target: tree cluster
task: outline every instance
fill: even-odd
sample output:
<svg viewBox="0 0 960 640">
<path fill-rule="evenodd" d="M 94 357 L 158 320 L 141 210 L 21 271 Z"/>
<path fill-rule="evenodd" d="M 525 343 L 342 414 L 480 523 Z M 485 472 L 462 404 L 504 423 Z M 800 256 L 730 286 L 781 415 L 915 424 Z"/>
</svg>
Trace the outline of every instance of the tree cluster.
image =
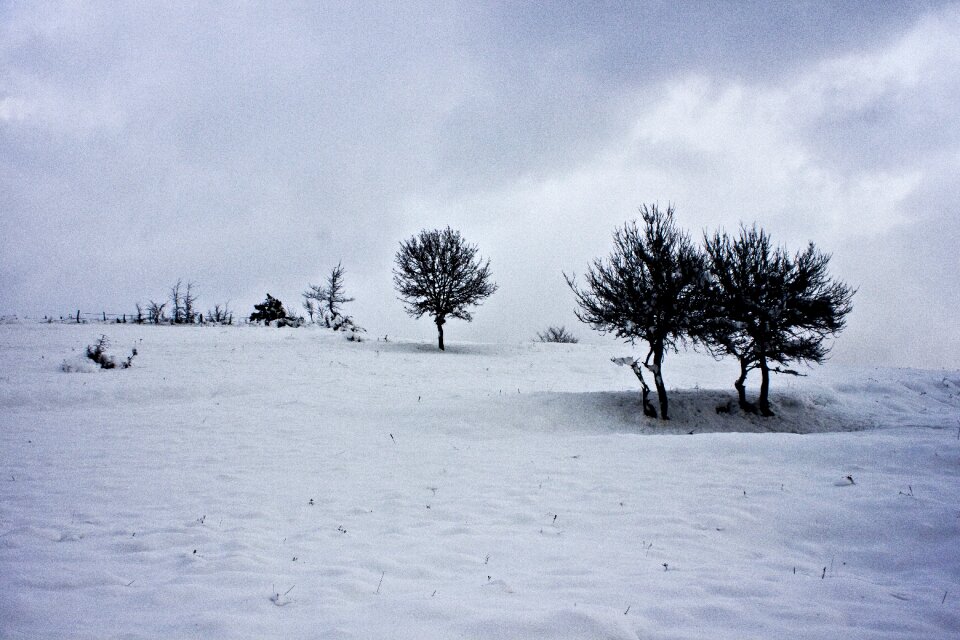
<svg viewBox="0 0 960 640">
<path fill-rule="evenodd" d="M 768 234 L 754 227 L 742 227 L 735 238 L 722 231 L 705 237 L 702 248 L 694 245 L 689 236 L 676 225 L 673 207 L 663 210 L 654 205 L 641 207 L 641 223 L 631 222 L 614 232 L 614 249 L 607 260 L 595 259 L 585 276 L 586 284 L 582 289 L 571 276 L 566 279 L 576 298 L 578 319 L 603 333 L 611 333 L 629 343 L 644 342 L 649 350 L 643 361 L 618 359 L 614 362 L 630 365 L 641 382 L 645 414 L 669 420 L 669 405 L 662 372 L 665 355 L 686 343 L 704 345 L 715 357 L 736 356 L 742 372 L 735 385 L 742 410 L 772 417 L 769 399 L 769 372 L 800 375 L 786 366 L 794 362 L 822 363 L 829 351 L 826 340 L 843 329 L 854 292 L 847 284 L 833 281 L 826 272 L 830 257 L 817 251 L 812 242 L 805 250 L 794 255 L 772 245 Z M 746 400 L 745 379 L 754 368 L 761 371 L 761 386 L 757 405 Z M 643 377 L 643 368 L 651 372 L 658 395 L 658 410 L 649 401 L 650 389 Z"/>
<path fill-rule="evenodd" d="M 202 324 L 206 323 L 227 324 L 233 324 L 233 313 L 229 308 L 229 304 L 216 304 L 212 310 L 208 310 L 205 318 L 198 306 L 197 284 L 189 280 L 184 286 L 183 280 L 179 279 L 169 288 L 167 300 L 149 300 L 146 306 L 136 303 L 136 313 L 132 320 L 138 324 Z"/>
<path fill-rule="evenodd" d="M 829 353 L 828 339 L 843 330 L 855 290 L 828 276 L 829 255 L 821 254 L 813 244 L 794 255 L 775 245 L 763 229 L 742 226 L 735 237 L 723 232 L 705 234 L 699 247 L 676 223 L 672 206 L 664 210 L 655 205 L 640 207 L 640 220 L 627 223 L 614 231 L 614 249 L 606 260 L 597 258 L 588 268 L 583 287 L 573 277 L 563 274 L 576 299 L 578 319 L 602 333 L 610 333 L 630 344 L 644 343 L 648 350 L 644 359 L 620 358 L 613 362 L 632 367 L 642 386 L 644 411 L 648 416 L 669 419 L 669 404 L 662 370 L 666 356 L 685 345 L 702 346 L 716 357 L 734 356 L 740 364 L 740 375 L 734 384 L 742 410 L 772 417 L 769 396 L 769 373 L 800 374 L 789 366 L 794 362 L 821 363 Z M 437 328 L 439 350 L 444 350 L 444 326 L 449 319 L 473 320 L 469 308 L 480 304 L 499 288 L 490 275 L 490 261 L 479 258 L 477 248 L 448 226 L 443 229 L 425 230 L 401 243 L 394 260 L 393 281 L 406 312 L 415 319 L 429 314 Z M 301 297 L 310 321 L 355 336 L 362 331 L 342 309 L 354 300 L 345 293 L 343 264 L 337 263 L 323 285 L 310 285 Z M 204 319 L 197 311 L 196 286 L 179 280 L 170 288 L 169 301 L 151 301 L 145 309 L 138 304 L 136 322 L 190 324 Z M 257 305 L 248 320 L 281 326 L 299 326 L 304 319 L 289 312 L 278 299 L 267 294 L 265 301 Z M 537 338 L 543 342 L 577 342 L 564 327 L 550 327 Z M 749 372 L 760 370 L 761 384 L 757 404 L 747 401 L 745 383 Z M 232 314 L 224 304 L 207 313 L 209 321 L 232 323 Z M 651 391 L 643 372 L 651 374 L 659 406 L 650 401 Z"/>
</svg>

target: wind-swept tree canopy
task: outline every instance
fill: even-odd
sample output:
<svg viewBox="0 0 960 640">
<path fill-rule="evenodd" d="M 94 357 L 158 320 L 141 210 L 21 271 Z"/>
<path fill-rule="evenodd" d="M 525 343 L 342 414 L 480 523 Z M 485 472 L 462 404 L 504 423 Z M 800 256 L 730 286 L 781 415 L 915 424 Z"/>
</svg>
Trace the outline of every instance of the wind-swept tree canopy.
<svg viewBox="0 0 960 640">
<path fill-rule="evenodd" d="M 791 256 L 782 248 L 773 248 L 768 234 L 754 226 L 750 228 L 742 227 L 736 238 L 720 232 L 704 239 L 711 279 L 710 315 L 702 337 L 716 355 L 728 354 L 737 357 L 741 366 L 741 377 L 735 382 L 741 408 L 767 416 L 773 416 L 769 403 L 769 371 L 798 375 L 796 371 L 780 367 L 771 368 L 771 363 L 785 367 L 794 362 L 822 362 L 830 351 L 825 340 L 844 329 L 846 316 L 851 310 L 854 290 L 842 282 L 832 280 L 826 271 L 831 256 L 819 252 L 811 242 L 804 251 Z M 761 371 L 761 389 L 757 407 L 746 401 L 744 381 L 753 368 Z"/>
<path fill-rule="evenodd" d="M 662 211 L 655 205 L 641 207 L 642 227 L 632 221 L 614 232 L 614 250 L 607 260 L 596 259 L 586 274 L 586 288 L 580 289 L 572 276 L 566 278 L 578 304 L 577 318 L 601 333 L 610 333 L 632 344 L 638 340 L 647 343 L 649 350 L 643 365 L 653 373 L 662 419 L 669 419 L 667 394 L 662 375 L 662 365 L 666 352 L 693 333 L 703 316 L 705 269 L 703 257 L 686 234 L 676 226 L 672 206 Z M 645 407 L 649 391 L 639 367 L 634 367 L 644 389 Z"/>
<path fill-rule="evenodd" d="M 395 259 L 393 274 L 394 283 L 407 313 L 417 319 L 426 314 L 432 316 L 437 327 L 439 349 L 444 351 L 443 326 L 449 317 L 470 321 L 472 316 L 466 307 L 478 305 L 497 290 L 497 286 L 491 279 L 489 260 L 483 262 L 477 255 L 477 247 L 466 242 L 458 232 L 447 227 L 442 230 L 422 230 L 419 235 L 402 242 Z"/>
</svg>

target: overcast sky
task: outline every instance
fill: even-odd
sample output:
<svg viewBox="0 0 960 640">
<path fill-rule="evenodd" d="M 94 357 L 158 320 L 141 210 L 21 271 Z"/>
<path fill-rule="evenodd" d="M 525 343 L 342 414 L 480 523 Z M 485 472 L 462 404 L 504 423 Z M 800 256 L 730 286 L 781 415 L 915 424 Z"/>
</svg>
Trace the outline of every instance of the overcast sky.
<svg viewBox="0 0 960 640">
<path fill-rule="evenodd" d="M 308 283 L 319 283 L 339 260 L 346 269 L 347 292 L 358 299 L 346 309 L 374 334 L 434 339 L 435 326 L 407 318 L 392 289 L 391 266 L 399 242 L 423 229 L 453 225 L 487 257 L 500 290 L 476 311 L 473 324 L 453 320 L 446 328 L 447 340 L 523 342 L 550 324 L 564 324 L 585 339 L 590 329 L 577 323 L 562 271 L 583 273 L 591 259 L 609 254 L 613 228 L 635 217 L 641 203 L 674 204 L 680 223 L 693 233 L 757 222 L 791 251 L 813 241 L 832 256 L 832 273 L 859 289 L 848 325 L 833 351 L 837 362 L 960 368 L 960 4 L 930 2 L 590 2 L 542 3 L 172 3 L 0 2 L 0 314 L 37 315 L 84 311 L 131 312 L 136 302 L 162 298 L 177 278 L 198 282 L 203 309 L 227 301 L 241 315 L 268 292 L 295 307 Z"/>
</svg>

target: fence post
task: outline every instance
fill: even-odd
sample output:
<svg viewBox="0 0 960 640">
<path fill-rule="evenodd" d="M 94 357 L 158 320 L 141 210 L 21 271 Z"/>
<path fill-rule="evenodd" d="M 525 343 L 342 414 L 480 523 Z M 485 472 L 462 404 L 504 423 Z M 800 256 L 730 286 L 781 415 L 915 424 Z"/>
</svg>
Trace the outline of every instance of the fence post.
<svg viewBox="0 0 960 640">
<path fill-rule="evenodd" d="M 78 325 L 80 322 L 80 310 L 77 310 L 76 321 Z"/>
</svg>

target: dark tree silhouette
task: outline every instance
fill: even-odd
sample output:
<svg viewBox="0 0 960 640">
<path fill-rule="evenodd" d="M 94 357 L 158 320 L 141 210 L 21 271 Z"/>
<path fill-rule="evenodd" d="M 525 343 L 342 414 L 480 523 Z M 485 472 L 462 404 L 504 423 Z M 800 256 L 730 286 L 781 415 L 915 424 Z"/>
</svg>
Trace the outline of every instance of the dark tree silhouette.
<svg viewBox="0 0 960 640">
<path fill-rule="evenodd" d="M 477 247 L 466 242 L 458 232 L 448 227 L 442 230 L 422 230 L 419 235 L 402 242 L 395 259 L 394 283 L 408 314 L 417 319 L 426 314 L 432 316 L 437 327 L 439 349 L 444 351 L 444 338 L 443 327 L 448 317 L 471 321 L 473 316 L 467 311 L 467 307 L 477 305 L 496 291 L 498 287 L 491 279 L 489 260 L 483 262 L 477 256 Z"/>
<path fill-rule="evenodd" d="M 170 321 L 174 324 L 181 324 L 184 320 L 185 315 L 184 310 L 184 300 L 182 290 L 182 281 L 179 279 L 170 289 L 170 299 L 172 316 Z"/>
<path fill-rule="evenodd" d="M 166 307 L 166 303 L 159 303 L 150 299 L 147 311 L 148 315 L 148 321 L 153 324 L 159 324 L 165 321 L 165 316 L 164 311 Z"/>
<path fill-rule="evenodd" d="M 580 290 L 573 277 L 565 277 L 578 302 L 577 318 L 601 333 L 611 333 L 631 344 L 638 340 L 648 343 L 649 350 L 642 364 L 653 374 L 659 402 L 659 418 L 669 420 L 667 395 L 662 373 L 664 357 L 670 348 L 676 351 L 679 342 L 691 336 L 702 319 L 705 300 L 705 266 L 703 256 L 693 245 L 688 235 L 676 226 L 672 206 L 663 211 L 655 205 L 644 206 L 640 209 L 642 228 L 635 221 L 614 232 L 614 250 L 606 262 L 596 258 L 586 276 L 586 288 Z M 644 380 L 639 366 L 633 366 L 641 383 L 645 408 L 649 407 L 649 388 Z"/>
<path fill-rule="evenodd" d="M 194 282 L 188 282 L 182 299 L 183 305 L 183 311 L 182 322 L 188 324 L 193 324 L 197 321 L 198 312 L 196 311 L 197 297 L 196 291 L 197 287 Z"/>
<path fill-rule="evenodd" d="M 259 304 L 254 304 L 255 310 L 250 316 L 250 321 L 253 322 L 261 321 L 268 325 L 272 321 L 279 321 L 287 318 L 287 313 L 280 301 L 267 293 L 265 301 Z"/>
<path fill-rule="evenodd" d="M 769 234 L 755 226 L 741 229 L 736 239 L 718 232 L 704 242 L 711 279 L 710 317 L 703 325 L 701 337 L 717 356 L 728 354 L 739 359 L 741 374 L 735 383 L 740 407 L 745 411 L 770 416 L 774 415 L 769 405 L 769 372 L 802 375 L 785 367 L 793 362 L 823 362 L 830 350 L 824 341 L 844 329 L 846 316 L 851 310 L 854 290 L 842 282 L 833 281 L 826 271 L 831 256 L 819 252 L 811 242 L 804 251 L 791 256 L 782 248 L 772 248 Z M 745 381 L 749 372 L 758 368 L 761 373 L 760 395 L 756 406 L 746 400 Z"/>
<path fill-rule="evenodd" d="M 215 304 L 213 309 L 208 311 L 207 317 L 210 322 L 221 324 L 232 324 L 233 313 L 229 308 L 229 303 L 222 304 L 224 305 Z"/>
</svg>

